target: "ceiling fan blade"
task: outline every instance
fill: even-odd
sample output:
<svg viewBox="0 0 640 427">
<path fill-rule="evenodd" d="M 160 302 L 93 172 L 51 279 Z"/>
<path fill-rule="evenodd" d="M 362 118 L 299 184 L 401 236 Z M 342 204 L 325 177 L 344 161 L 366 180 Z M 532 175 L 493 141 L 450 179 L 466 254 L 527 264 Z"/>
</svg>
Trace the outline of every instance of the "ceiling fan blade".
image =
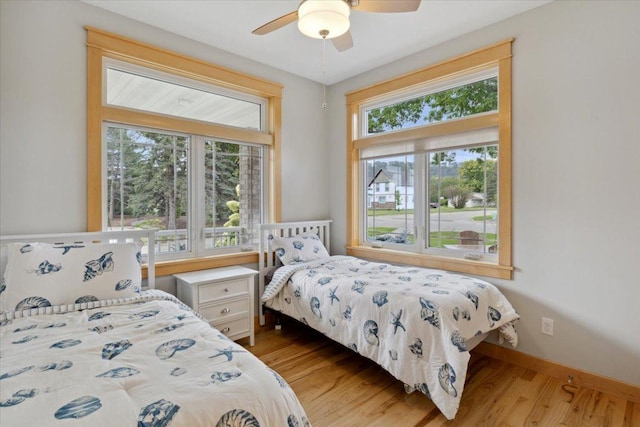
<svg viewBox="0 0 640 427">
<path fill-rule="evenodd" d="M 358 4 L 354 8 L 355 10 L 369 12 L 388 13 L 411 12 L 416 11 L 420 5 L 420 0 L 390 0 L 386 1 L 374 0 L 359 0 Z"/>
<path fill-rule="evenodd" d="M 298 14 L 297 10 L 290 13 L 282 16 L 271 21 L 252 31 L 253 34 L 258 35 L 264 35 L 283 27 L 291 23 L 296 21 L 298 18 Z"/>
<path fill-rule="evenodd" d="M 353 41 L 352 36 L 349 30 L 347 32 L 340 36 L 330 39 L 336 49 L 340 52 L 347 50 L 353 47 Z"/>
</svg>

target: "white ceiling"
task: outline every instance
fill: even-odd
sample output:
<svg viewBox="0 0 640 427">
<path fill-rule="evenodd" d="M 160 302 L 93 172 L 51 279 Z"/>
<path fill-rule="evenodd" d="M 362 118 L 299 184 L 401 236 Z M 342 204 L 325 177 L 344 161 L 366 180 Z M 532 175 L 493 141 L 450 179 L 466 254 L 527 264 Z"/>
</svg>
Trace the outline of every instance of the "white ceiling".
<svg viewBox="0 0 640 427">
<path fill-rule="evenodd" d="M 171 32 L 236 54 L 321 83 L 332 84 L 430 47 L 547 3 L 552 0 L 423 0 L 417 12 L 407 13 L 373 13 L 353 11 L 350 18 L 354 47 L 339 53 L 329 41 L 326 47 L 326 75 L 322 69 L 322 40 L 308 38 L 298 31 L 296 22 L 267 35 L 259 36 L 250 33 L 256 28 L 282 15 L 296 10 L 299 0 L 84 0 L 87 3 Z"/>
</svg>

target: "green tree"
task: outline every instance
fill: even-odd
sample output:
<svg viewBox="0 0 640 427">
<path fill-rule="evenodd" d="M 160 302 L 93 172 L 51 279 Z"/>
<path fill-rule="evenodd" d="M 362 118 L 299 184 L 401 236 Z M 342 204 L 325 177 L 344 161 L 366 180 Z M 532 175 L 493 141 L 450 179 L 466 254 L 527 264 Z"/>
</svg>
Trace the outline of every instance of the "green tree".
<svg viewBox="0 0 640 427">
<path fill-rule="evenodd" d="M 469 189 L 464 187 L 460 185 L 451 185 L 444 188 L 443 192 L 447 198 L 451 203 L 455 209 L 460 209 L 464 208 L 467 201 L 469 197 L 470 193 Z"/>
<path fill-rule="evenodd" d="M 463 162 L 459 167 L 459 175 L 462 183 L 474 192 L 484 192 L 484 186 L 485 162 L 481 159 L 476 159 Z"/>
<path fill-rule="evenodd" d="M 231 212 L 226 223 L 224 223 L 224 227 L 231 227 L 240 225 L 240 202 L 237 200 L 231 200 L 226 202 L 226 206 Z M 238 200 L 240 197 L 240 187 L 238 184 L 236 187 L 236 193 Z"/>
<path fill-rule="evenodd" d="M 495 202 L 497 190 L 497 162 L 489 158 L 485 161 L 481 158 L 476 159 L 463 162 L 459 167 L 459 174 L 462 185 L 474 192 L 485 192 L 485 175 L 486 177 L 486 187 L 487 203 Z"/>
<path fill-rule="evenodd" d="M 498 190 L 498 161 L 487 160 L 487 177 L 486 188 L 487 204 L 491 206 L 497 206 Z"/>
<path fill-rule="evenodd" d="M 448 151 L 446 152 L 436 152 L 431 154 L 431 164 L 435 166 L 448 166 L 455 162 L 456 155 L 455 151 Z"/>
<path fill-rule="evenodd" d="M 412 99 L 389 106 L 374 109 L 368 112 L 368 133 L 372 134 L 401 128 L 408 123 L 416 124 L 421 121 L 429 123 L 466 116 L 478 113 L 497 110 L 498 100 L 497 92 L 498 88 L 496 77 Z"/>
<path fill-rule="evenodd" d="M 459 177 L 455 176 L 447 176 L 443 177 L 431 177 L 430 181 L 429 202 L 432 203 L 440 203 L 443 198 L 451 202 L 453 207 L 459 209 L 464 208 L 470 194 L 470 189 L 464 186 Z"/>
<path fill-rule="evenodd" d="M 109 225 L 114 224 L 116 216 L 123 214 L 138 217 L 162 217 L 162 224 L 157 224 L 162 228 L 177 229 L 177 219 L 186 212 L 187 206 L 186 190 L 187 186 L 187 138 L 115 127 L 109 127 L 107 131 L 108 147 L 107 163 L 108 209 Z"/>
<path fill-rule="evenodd" d="M 235 144 L 217 141 L 207 141 L 206 145 L 205 168 L 206 172 L 205 187 L 205 203 L 210 209 L 208 214 L 207 223 L 211 226 L 219 226 L 228 220 L 228 215 L 227 202 L 236 199 L 236 187 L 239 182 L 239 145 Z"/>
<path fill-rule="evenodd" d="M 238 200 L 230 200 L 226 202 L 226 206 L 231 213 L 229 214 L 227 222 L 224 223 L 223 227 L 238 227 L 240 224 L 240 202 L 238 201 L 240 198 L 240 185 L 237 185 L 235 189 L 236 195 Z M 215 246 L 220 247 L 239 244 L 236 238 L 237 234 L 235 232 L 231 234 L 226 230 L 217 240 L 216 238 Z"/>
<path fill-rule="evenodd" d="M 133 183 L 136 178 L 136 169 L 126 167 L 130 164 L 136 165 L 139 160 L 139 154 L 136 149 L 129 134 L 126 129 L 113 127 L 107 127 L 107 163 L 106 167 L 107 179 L 107 208 L 108 216 L 107 221 L 109 227 L 122 225 L 119 220 L 119 215 L 131 215 L 130 209 L 127 209 L 127 195 L 133 191 Z"/>
<path fill-rule="evenodd" d="M 164 228 L 172 230 L 177 229 L 177 218 L 185 214 L 187 210 L 187 164 L 187 138 L 150 132 L 135 132 L 133 138 L 139 145 L 137 149 L 139 156 L 135 162 L 128 163 L 128 167 L 134 176 L 133 183 L 134 189 L 129 195 L 128 205 L 133 215 L 138 217 L 155 216 L 163 218 Z"/>
<path fill-rule="evenodd" d="M 368 133 L 371 134 L 400 128 L 406 123 L 416 123 L 420 120 L 425 104 L 425 97 L 421 97 L 392 106 L 371 110 L 368 116 Z"/>
</svg>

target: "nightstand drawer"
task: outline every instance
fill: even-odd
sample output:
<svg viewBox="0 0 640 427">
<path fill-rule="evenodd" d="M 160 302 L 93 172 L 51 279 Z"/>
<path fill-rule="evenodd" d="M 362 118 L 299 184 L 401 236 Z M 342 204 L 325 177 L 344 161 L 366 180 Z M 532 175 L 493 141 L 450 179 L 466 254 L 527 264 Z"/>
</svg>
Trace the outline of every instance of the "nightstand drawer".
<svg viewBox="0 0 640 427">
<path fill-rule="evenodd" d="M 209 323 L 228 337 L 233 337 L 239 334 L 247 334 L 250 330 L 250 326 L 249 319 L 246 317 L 239 319 L 230 321 L 216 322 L 211 322 Z"/>
<path fill-rule="evenodd" d="M 248 292 L 248 279 L 246 278 L 239 279 L 227 280 L 223 282 L 200 285 L 198 289 L 199 294 L 198 299 L 199 303 L 201 304 L 217 300 L 217 299 L 231 297 Z"/>
<path fill-rule="evenodd" d="M 256 271 L 242 266 L 230 266 L 175 274 L 177 297 L 195 310 L 214 327 L 225 330 L 224 334 L 232 340 L 249 337 L 249 345 L 254 346 L 254 291 Z"/>
<path fill-rule="evenodd" d="M 246 318 L 249 311 L 249 298 L 243 298 L 231 301 L 225 301 L 217 304 L 206 306 L 200 306 L 199 310 L 198 310 L 201 315 L 210 322 L 219 320 L 224 318 L 235 317 L 236 315 L 243 314 Z"/>
</svg>

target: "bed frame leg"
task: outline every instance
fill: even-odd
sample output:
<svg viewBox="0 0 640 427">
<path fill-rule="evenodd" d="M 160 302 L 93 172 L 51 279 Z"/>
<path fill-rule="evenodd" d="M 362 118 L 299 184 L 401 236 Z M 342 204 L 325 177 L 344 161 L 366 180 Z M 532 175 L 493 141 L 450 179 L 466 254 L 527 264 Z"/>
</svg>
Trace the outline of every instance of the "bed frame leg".
<svg viewBox="0 0 640 427">
<path fill-rule="evenodd" d="M 276 315 L 275 324 L 275 330 L 280 330 L 282 329 L 281 320 L 281 316 L 278 312 Z"/>
</svg>

